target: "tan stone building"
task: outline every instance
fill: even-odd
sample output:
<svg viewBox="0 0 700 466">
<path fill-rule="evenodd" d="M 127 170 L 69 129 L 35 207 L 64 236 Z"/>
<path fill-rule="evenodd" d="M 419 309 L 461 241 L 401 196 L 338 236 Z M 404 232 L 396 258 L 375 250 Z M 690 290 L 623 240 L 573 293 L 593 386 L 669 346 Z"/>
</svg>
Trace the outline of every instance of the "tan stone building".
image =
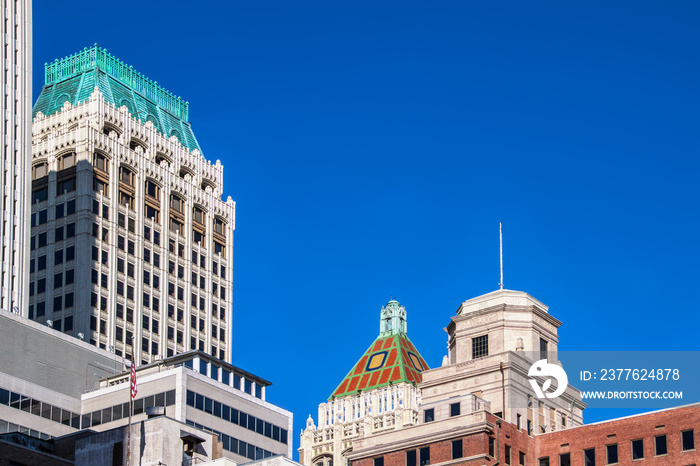
<svg viewBox="0 0 700 466">
<path fill-rule="evenodd" d="M 534 433 L 548 432 L 583 424 L 582 411 L 585 407 L 578 390 L 569 385 L 564 393 L 556 398 L 542 400 L 534 398 L 528 375 L 529 368 L 537 359 L 547 359 L 551 363 L 557 363 L 558 336 L 557 330 L 561 322 L 549 314 L 547 306 L 527 293 L 503 289 L 467 300 L 461 304 L 447 327 L 449 353 L 441 367 L 424 372 L 420 387 L 424 406 L 467 393 L 471 393 L 489 402 L 492 412 L 505 420 Z"/>
</svg>

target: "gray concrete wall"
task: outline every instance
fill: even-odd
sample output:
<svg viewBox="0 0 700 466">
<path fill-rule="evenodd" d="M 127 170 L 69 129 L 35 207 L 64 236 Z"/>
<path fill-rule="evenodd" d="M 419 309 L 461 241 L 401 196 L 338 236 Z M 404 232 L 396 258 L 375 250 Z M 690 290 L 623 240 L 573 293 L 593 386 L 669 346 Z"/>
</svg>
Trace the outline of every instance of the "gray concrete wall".
<svg viewBox="0 0 700 466">
<path fill-rule="evenodd" d="M 90 391 L 96 388 L 100 379 L 121 371 L 122 365 L 121 358 L 107 351 L 99 349 L 87 343 L 54 330 L 48 327 L 7 312 L 0 311 L 0 374 L 5 374 L 74 398 L 79 398 L 86 390 Z M 4 385 L 0 377 L 0 386 Z"/>
</svg>

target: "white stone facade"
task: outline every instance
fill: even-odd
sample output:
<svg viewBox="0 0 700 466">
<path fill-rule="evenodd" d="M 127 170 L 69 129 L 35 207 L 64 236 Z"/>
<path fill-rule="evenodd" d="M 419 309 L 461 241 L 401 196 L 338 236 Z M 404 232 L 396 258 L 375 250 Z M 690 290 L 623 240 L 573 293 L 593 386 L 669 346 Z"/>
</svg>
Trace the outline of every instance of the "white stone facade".
<svg viewBox="0 0 700 466">
<path fill-rule="evenodd" d="M 31 0 L 2 2 L 0 27 L 3 40 L 0 55 L 2 66 L 1 80 L 3 97 L 0 101 L 0 112 L 2 119 L 0 126 L 0 137 L 4 148 L 0 162 L 0 195 L 2 199 L 2 219 L 0 226 L 0 309 L 22 314 L 26 313 L 27 303 L 29 251 L 29 194 L 31 189 L 30 168 L 31 156 L 32 28 L 32 9 Z"/>
<path fill-rule="evenodd" d="M 421 401 L 420 390 L 410 383 L 399 383 L 354 395 L 347 396 L 320 404 L 318 410 L 318 426 L 315 425 L 310 415 L 305 428 L 302 432 L 299 451 L 299 461 L 306 466 L 345 466 L 347 456 L 352 450 L 353 442 L 365 437 L 418 424 Z"/>
<path fill-rule="evenodd" d="M 424 404 L 437 403 L 465 393 L 471 393 L 487 401 L 490 405 L 492 412 L 499 414 L 503 419 L 533 434 L 545 433 L 583 424 L 582 412 L 585 407 L 578 390 L 570 385 L 561 396 L 554 399 L 539 400 L 533 397 L 528 375 L 528 370 L 535 360 L 546 357 L 552 364 L 557 362 L 558 337 L 557 329 L 562 323 L 549 314 L 546 305 L 524 292 L 508 290 L 499 290 L 463 302 L 447 327 L 449 353 L 442 366 L 423 372 L 422 391 Z M 475 349 L 479 350 L 478 339 L 486 340 L 485 354 L 474 354 Z"/>
<path fill-rule="evenodd" d="M 156 130 L 151 122 L 141 122 L 130 114 L 126 107 L 114 108 L 96 88 L 88 100 L 73 107 L 67 101 L 59 112 L 49 116 L 38 113 L 34 119 L 32 172 L 33 184 L 30 297 L 28 317 L 43 323 L 50 320 L 55 328 L 128 358 L 133 354 L 138 365 L 196 348 L 230 363 L 231 359 L 232 283 L 233 233 L 235 226 L 235 201 L 222 201 L 223 165 L 206 161 L 198 150 L 188 151 L 175 136 L 168 137 Z"/>
</svg>

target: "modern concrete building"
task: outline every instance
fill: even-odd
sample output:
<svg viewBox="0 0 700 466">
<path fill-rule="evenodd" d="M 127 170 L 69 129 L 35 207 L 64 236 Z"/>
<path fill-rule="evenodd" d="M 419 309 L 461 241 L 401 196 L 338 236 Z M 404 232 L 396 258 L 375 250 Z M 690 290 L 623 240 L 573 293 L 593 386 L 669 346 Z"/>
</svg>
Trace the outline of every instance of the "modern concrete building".
<svg viewBox="0 0 700 466">
<path fill-rule="evenodd" d="M 406 310 L 397 300 L 391 300 L 380 310 L 380 334 L 333 392 L 327 401 L 318 406 L 318 427 L 310 416 L 301 437 L 299 452 L 299 462 L 307 466 L 321 466 L 344 465 L 355 441 L 365 436 L 369 436 L 382 432 L 397 430 L 419 423 L 421 396 L 416 384 L 421 381 L 421 374 L 428 366 L 407 335 L 407 319 Z"/>
<path fill-rule="evenodd" d="M 0 312 L 0 397 L 0 434 L 17 433 L 44 440 L 50 440 L 87 431 L 100 432 L 122 428 L 128 423 L 130 386 L 128 372 L 124 372 L 122 358 L 57 330 L 6 312 Z M 201 351 L 194 350 L 138 367 L 136 375 L 138 392 L 134 400 L 132 421 L 137 425 L 158 414 L 216 437 L 222 456 L 240 463 L 283 455 L 292 458 L 292 443 L 288 434 L 292 427 L 292 414 L 266 401 L 267 388 L 270 382 Z"/>
<path fill-rule="evenodd" d="M 0 51 L 2 70 L 0 82 L 3 97 L 0 101 L 0 112 L 2 119 L 0 126 L 0 138 L 3 149 L 0 159 L 0 195 L 2 199 L 2 220 L 0 224 L 0 309 L 26 315 L 28 284 L 27 270 L 29 263 L 29 194 L 31 190 L 30 168 L 31 164 L 31 103 L 32 81 L 32 0 L 2 2 L 0 29 L 2 40 Z"/>
<path fill-rule="evenodd" d="M 266 401 L 266 389 L 270 382 L 197 350 L 195 350 L 137 368 L 138 394 L 134 401 L 134 422 L 148 418 L 149 408 L 163 408 L 165 415 L 175 420 L 216 434 L 220 438 L 225 456 L 240 462 L 265 458 L 280 454 L 292 457 L 292 444 L 288 434 L 292 427 L 292 414 Z M 124 424 L 128 413 L 129 387 L 129 373 L 125 373 L 103 379 L 99 388 L 82 396 L 83 420 L 82 427 L 100 431 Z"/>
<path fill-rule="evenodd" d="M 223 165 L 205 160 L 188 120 L 189 105 L 96 45 L 79 53 L 45 65 L 45 85 L 34 107 L 32 178 L 32 223 L 28 317 L 130 359 L 133 354 L 138 366 L 196 348 L 230 363 L 231 359 L 232 265 L 235 204 L 231 198 L 222 202 Z"/>
<path fill-rule="evenodd" d="M 75 443 L 74 463 L 78 465 L 126 465 L 127 450 L 130 455 L 130 465 L 201 465 L 222 457 L 221 445 L 215 434 L 210 434 L 164 416 L 157 416 L 131 424 L 129 435 L 126 426 L 104 431 L 78 439 Z"/>
<path fill-rule="evenodd" d="M 47 439 L 72 433 L 80 429 L 82 409 L 81 397 L 84 393 L 97 389 L 100 379 L 123 372 L 122 358 L 58 331 L 8 312 L 0 310 L 0 401 L 0 434 L 16 432 L 25 433 L 38 438 Z"/>
</svg>

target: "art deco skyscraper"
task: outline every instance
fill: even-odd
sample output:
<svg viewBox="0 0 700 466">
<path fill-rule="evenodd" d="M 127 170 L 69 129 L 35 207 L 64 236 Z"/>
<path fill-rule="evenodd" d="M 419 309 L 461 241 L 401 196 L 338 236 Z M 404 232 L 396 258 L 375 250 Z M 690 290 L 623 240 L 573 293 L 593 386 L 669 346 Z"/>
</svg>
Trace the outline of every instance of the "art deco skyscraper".
<svg viewBox="0 0 700 466">
<path fill-rule="evenodd" d="M 28 317 L 129 358 L 133 353 L 138 365 L 194 348 L 231 362 L 231 270 L 235 207 L 233 200 L 222 201 L 223 165 L 205 160 L 188 120 L 188 104 L 97 46 L 45 66 L 45 85 L 34 107 L 32 178 L 32 229 Z"/>
<path fill-rule="evenodd" d="M 27 267 L 29 263 L 29 198 L 30 186 L 29 167 L 31 160 L 31 125 L 32 49 L 31 0 L 4 1 L 1 11 L 2 19 L 0 25 L 3 41 L 0 53 L 2 68 L 0 110 L 2 121 L 0 128 L 0 139 L 2 143 L 2 156 L 0 160 L 0 195 L 2 199 L 2 220 L 0 224 L 0 309 L 17 313 L 26 312 L 27 304 L 26 300 L 28 283 Z"/>
</svg>

